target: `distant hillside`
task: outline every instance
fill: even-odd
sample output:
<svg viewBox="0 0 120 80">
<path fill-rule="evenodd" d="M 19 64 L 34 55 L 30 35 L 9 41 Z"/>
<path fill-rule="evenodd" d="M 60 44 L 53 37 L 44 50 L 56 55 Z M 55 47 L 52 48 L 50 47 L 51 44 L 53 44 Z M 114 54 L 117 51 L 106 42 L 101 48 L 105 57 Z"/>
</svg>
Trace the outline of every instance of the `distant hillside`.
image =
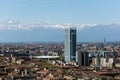
<svg viewBox="0 0 120 80">
<path fill-rule="evenodd" d="M 97 41 L 103 41 L 103 40 L 105 37 L 107 41 L 120 41 L 120 35 L 119 37 L 120 31 L 120 24 L 101 25 L 97 24 L 58 24 L 42 23 L 43 24 L 39 23 L 24 24 L 13 22 L 15 21 L 7 21 L 9 22 L 0 23 L 0 41 L 3 42 L 25 42 L 23 41 L 33 42 L 37 41 L 37 42 L 41 41 L 42 42 L 59 42 L 64 41 L 64 32 L 65 28 L 72 27 L 76 27 L 77 29 L 77 41 L 81 42 L 85 42 L 90 41 L 90 42 Z"/>
</svg>

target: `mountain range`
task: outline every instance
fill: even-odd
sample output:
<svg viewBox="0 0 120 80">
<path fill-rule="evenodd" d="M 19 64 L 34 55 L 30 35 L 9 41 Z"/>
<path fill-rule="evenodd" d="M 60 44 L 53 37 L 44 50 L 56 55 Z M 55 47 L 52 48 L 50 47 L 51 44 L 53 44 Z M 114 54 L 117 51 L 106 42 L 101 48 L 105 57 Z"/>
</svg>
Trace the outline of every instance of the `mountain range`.
<svg viewBox="0 0 120 80">
<path fill-rule="evenodd" d="M 115 23 L 106 25 L 100 24 L 70 24 L 66 23 L 68 24 L 64 24 L 48 23 L 49 22 L 41 23 L 22 23 L 16 22 L 13 20 L 9 20 L 5 22 L 1 22 L 0 25 L 0 42 L 63 42 L 64 40 L 64 33 L 66 32 L 64 32 L 66 28 L 71 27 L 76 27 L 77 29 L 77 41 L 80 42 L 92 42 L 96 41 L 95 42 L 99 41 L 100 42 L 104 40 L 105 37 L 106 41 L 120 41 L 120 35 L 119 37 L 120 31 L 120 25 L 119 23 Z"/>
</svg>

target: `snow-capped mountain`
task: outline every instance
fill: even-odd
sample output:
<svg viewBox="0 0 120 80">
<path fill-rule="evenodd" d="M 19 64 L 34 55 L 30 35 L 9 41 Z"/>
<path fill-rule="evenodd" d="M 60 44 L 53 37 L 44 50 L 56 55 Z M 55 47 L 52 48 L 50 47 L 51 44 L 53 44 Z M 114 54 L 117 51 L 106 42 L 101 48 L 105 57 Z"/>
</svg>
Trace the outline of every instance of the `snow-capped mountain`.
<svg viewBox="0 0 120 80">
<path fill-rule="evenodd" d="M 77 29 L 77 39 L 78 43 L 80 41 L 103 41 L 103 40 L 105 37 L 107 41 L 120 41 L 120 35 L 119 37 L 120 31 L 120 24 L 118 23 L 111 24 L 107 25 L 95 24 L 63 24 L 47 23 L 49 22 L 45 23 L 22 23 L 16 22 L 13 20 L 9 20 L 5 22 L 1 22 L 0 25 L 0 42 L 18 42 L 18 41 L 22 42 L 26 41 L 31 42 L 31 41 L 33 42 L 37 41 L 48 42 L 52 41 L 53 42 L 62 41 L 63 43 L 64 39 L 64 29 L 70 27 L 76 27 Z"/>
<path fill-rule="evenodd" d="M 30 30 L 36 28 L 50 28 L 63 29 L 70 27 L 76 27 L 78 29 L 82 29 L 86 27 L 92 27 L 98 25 L 96 24 L 62 24 L 48 23 L 49 22 L 45 23 L 28 23 L 24 24 L 16 22 L 13 21 L 15 20 L 8 20 L 7 22 L 1 23 L 0 24 L 0 30 L 20 30 L 18 29 L 25 30 Z"/>
</svg>

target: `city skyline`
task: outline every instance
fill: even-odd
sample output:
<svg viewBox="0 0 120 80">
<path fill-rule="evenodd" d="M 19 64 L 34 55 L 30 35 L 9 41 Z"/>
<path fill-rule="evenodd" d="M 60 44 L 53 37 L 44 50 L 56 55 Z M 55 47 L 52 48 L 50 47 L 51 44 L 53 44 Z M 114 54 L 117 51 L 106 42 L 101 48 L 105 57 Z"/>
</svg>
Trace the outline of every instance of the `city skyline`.
<svg viewBox="0 0 120 80">
<path fill-rule="evenodd" d="M 113 1 L 113 0 L 78 0 L 58 0 L 60 1 L 52 0 L 53 1 L 45 0 L 44 1 L 38 0 L 34 1 L 24 0 L 17 0 L 13 1 L 7 0 L 0 0 L 0 7 L 1 13 L 0 18 L 0 22 L 9 19 L 14 19 L 18 21 L 27 22 L 42 22 L 47 21 L 55 23 L 76 23 L 93 24 L 108 24 L 116 22 L 120 22 L 120 11 L 118 10 L 120 7 L 119 2 L 120 4 L 120 1 L 118 0 Z"/>
<path fill-rule="evenodd" d="M 18 80 L 16 79 L 23 80 L 116 80 L 120 79 L 120 35 L 119 37 L 120 31 L 120 9 L 119 11 L 120 5 L 120 0 L 0 0 L 0 80 Z"/>
</svg>

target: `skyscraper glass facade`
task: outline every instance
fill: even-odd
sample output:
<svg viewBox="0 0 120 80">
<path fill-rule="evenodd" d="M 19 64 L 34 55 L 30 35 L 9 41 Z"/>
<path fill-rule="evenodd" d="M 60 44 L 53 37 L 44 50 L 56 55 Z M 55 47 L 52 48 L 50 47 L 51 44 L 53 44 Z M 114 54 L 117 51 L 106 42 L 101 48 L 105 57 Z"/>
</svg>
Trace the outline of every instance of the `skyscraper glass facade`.
<svg viewBox="0 0 120 80">
<path fill-rule="evenodd" d="M 67 28 L 65 31 L 65 55 L 64 53 L 65 57 L 65 61 L 76 61 L 76 28 Z"/>
</svg>

